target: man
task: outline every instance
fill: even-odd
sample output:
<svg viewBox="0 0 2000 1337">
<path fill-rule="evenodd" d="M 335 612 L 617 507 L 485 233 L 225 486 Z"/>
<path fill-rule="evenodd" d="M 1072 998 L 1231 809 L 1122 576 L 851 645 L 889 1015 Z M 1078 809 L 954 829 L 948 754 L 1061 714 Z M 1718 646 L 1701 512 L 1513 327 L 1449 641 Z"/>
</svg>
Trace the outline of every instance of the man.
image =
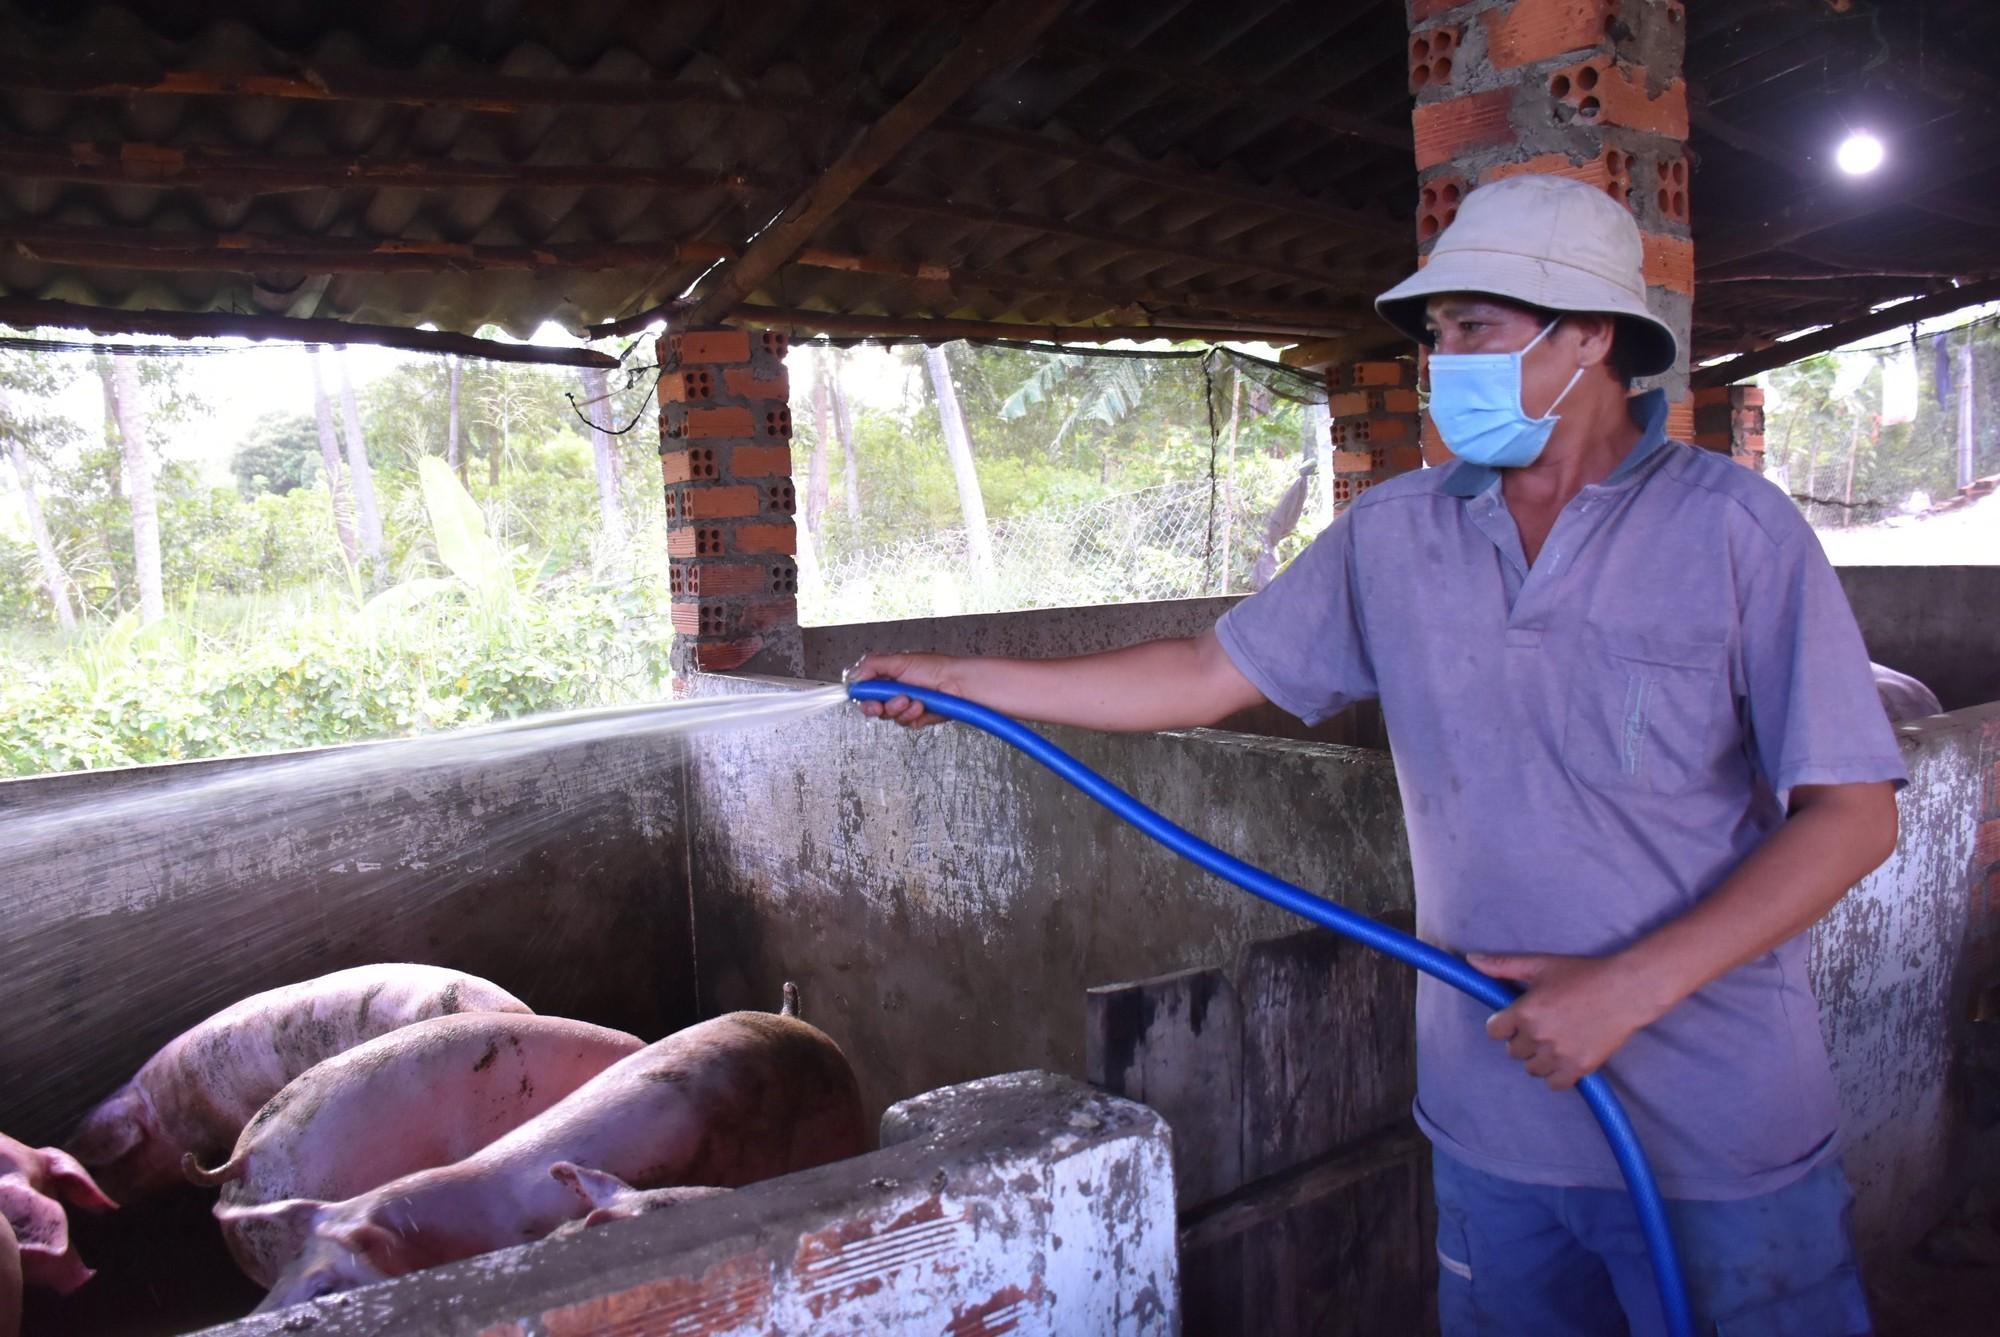
<svg viewBox="0 0 2000 1337">
<path fill-rule="evenodd" d="M 1607 1062 L 1667 1194 L 1697 1313 L 1725 1333 L 1851 1334 L 1869 1329 L 1846 1223 L 1849 1193 L 1836 1158 L 1835 1093 L 1806 974 L 1805 930 L 1894 848 L 1902 767 L 1851 612 L 1815 538 L 1783 493 L 1726 458 L 1666 440 L 1663 394 L 1628 397 L 1628 381 L 1672 366 L 1676 337 L 1647 309 L 1634 219 L 1600 191 L 1560 178 L 1521 175 L 1471 191 L 1421 272 L 1377 299 L 1386 319 L 1430 347 L 1431 414 L 1456 461 L 1389 481 L 1364 494 L 1269 589 L 1240 603 L 1207 635 L 1052 663 L 880 655 L 858 671 L 937 688 L 1040 721 L 1141 731 L 1213 722 L 1264 699 L 1315 722 L 1360 699 L 1379 698 L 1391 740 L 1412 850 L 1419 933 L 1526 991 L 1497 1016 L 1428 978 L 1418 988 L 1418 1121 L 1433 1143 L 1444 1332 L 1547 1336 L 1662 1331 L 1650 1269 L 1618 1171 L 1573 1084 Z M 874 710 L 910 726 L 931 722 L 907 699 Z"/>
</svg>

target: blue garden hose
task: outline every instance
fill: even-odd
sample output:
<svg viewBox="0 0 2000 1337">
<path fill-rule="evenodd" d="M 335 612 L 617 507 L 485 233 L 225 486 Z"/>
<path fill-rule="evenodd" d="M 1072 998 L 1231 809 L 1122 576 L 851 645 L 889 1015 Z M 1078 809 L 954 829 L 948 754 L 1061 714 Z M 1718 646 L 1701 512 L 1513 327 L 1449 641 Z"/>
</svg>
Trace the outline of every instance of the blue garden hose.
<svg viewBox="0 0 2000 1337">
<path fill-rule="evenodd" d="M 1171 822 L 1019 722 L 973 702 L 944 693 L 877 678 L 848 685 L 852 700 L 885 703 L 902 696 L 918 702 L 933 714 L 973 725 L 1027 754 L 1150 837 L 1196 865 L 1273 904 L 1417 968 L 1497 1010 L 1509 1006 L 1520 993 L 1513 985 L 1490 977 L 1454 955 L 1299 888 L 1222 851 Z M 1624 1109 L 1601 1072 L 1582 1079 L 1577 1089 L 1598 1121 L 1627 1184 L 1649 1252 L 1670 1337 L 1693 1337 L 1695 1328 L 1663 1200 L 1648 1161 Z"/>
</svg>

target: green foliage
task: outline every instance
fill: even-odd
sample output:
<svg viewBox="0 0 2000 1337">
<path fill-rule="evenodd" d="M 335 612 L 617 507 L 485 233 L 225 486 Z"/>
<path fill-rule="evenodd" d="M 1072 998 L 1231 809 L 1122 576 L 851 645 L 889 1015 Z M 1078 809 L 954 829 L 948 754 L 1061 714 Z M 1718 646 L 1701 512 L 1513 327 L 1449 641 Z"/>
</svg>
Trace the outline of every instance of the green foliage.
<svg viewBox="0 0 2000 1337">
<path fill-rule="evenodd" d="M 13 642 L 0 649 L 7 675 L 0 687 L 0 776 L 272 751 L 461 726 L 546 711 L 662 696 L 668 674 L 666 621 L 656 597 L 664 573 L 573 580 L 523 599 L 510 618 L 496 623 L 464 599 L 428 598 L 361 617 L 346 591 L 299 589 L 281 600 L 254 600 L 224 625 L 205 625 L 181 608 L 164 625 L 140 633 L 131 614 L 75 643 L 61 659 L 38 663 Z"/>
<path fill-rule="evenodd" d="M 239 491 L 247 501 L 260 493 L 285 494 L 299 488 L 324 487 L 324 471 L 314 418 L 302 414 L 272 415 L 261 420 L 231 458 L 231 470 L 238 481 Z"/>
</svg>

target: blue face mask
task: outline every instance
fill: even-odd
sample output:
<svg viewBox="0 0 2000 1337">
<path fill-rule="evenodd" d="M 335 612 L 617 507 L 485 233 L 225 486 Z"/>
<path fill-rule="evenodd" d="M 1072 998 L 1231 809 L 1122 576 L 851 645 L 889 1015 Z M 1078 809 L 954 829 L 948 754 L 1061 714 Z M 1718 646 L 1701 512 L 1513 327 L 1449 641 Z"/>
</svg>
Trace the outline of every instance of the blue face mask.
<svg viewBox="0 0 2000 1337">
<path fill-rule="evenodd" d="M 1552 321 L 1524 349 L 1508 354 L 1432 354 L 1428 360 L 1430 383 L 1429 411 L 1446 445 L 1459 457 L 1476 464 L 1502 468 L 1523 467 L 1533 462 L 1543 451 L 1558 419 L 1555 410 L 1584 373 L 1580 366 L 1542 418 L 1530 418 L 1521 403 L 1522 359 L 1556 326 Z"/>
</svg>

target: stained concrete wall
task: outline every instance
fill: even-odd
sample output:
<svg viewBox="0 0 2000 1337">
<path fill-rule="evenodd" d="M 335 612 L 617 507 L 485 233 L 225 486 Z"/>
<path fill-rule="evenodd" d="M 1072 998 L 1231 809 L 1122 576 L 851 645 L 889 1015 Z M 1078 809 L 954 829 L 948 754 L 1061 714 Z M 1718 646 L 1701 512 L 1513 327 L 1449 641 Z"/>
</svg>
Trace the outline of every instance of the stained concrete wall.
<svg viewBox="0 0 2000 1337">
<path fill-rule="evenodd" d="M 1947 711 L 2000 700 L 2000 565 L 1944 567 L 1847 566 L 1837 569 L 1874 660 L 1918 678 L 1932 688 Z"/>
<path fill-rule="evenodd" d="M 1296 929 L 1293 919 L 1189 867 L 1011 748 L 971 728 L 904 732 L 841 708 L 775 734 L 744 733 L 703 741 L 689 760 L 687 814 L 701 1007 L 710 1011 L 769 1005 L 764 982 L 779 976 L 800 983 L 806 1016 L 839 1039 L 854 1062 L 871 1111 L 928 1089 L 989 1073 L 1030 1067 L 1083 1076 L 1085 988 L 1233 957 L 1246 942 Z M 1410 910 L 1411 878 L 1392 766 L 1384 753 L 1207 731 L 1134 737 L 1050 730 L 1053 739 L 1166 815 L 1257 864 L 1372 914 Z M 703 692 L 773 690 L 769 681 L 703 679 Z"/>
<path fill-rule="evenodd" d="M 413 769 L 380 748 L 94 772 L 0 783 L 0 1129 L 32 1143 L 58 1140 L 87 1105 L 127 1079 L 160 1043 L 229 1002 L 276 985 L 365 962 L 406 959 L 465 969 L 499 983 L 542 1012 L 571 1015 L 653 1036 L 693 1018 L 687 895 L 676 773 L 659 769 L 656 746 L 617 741 Z"/>
<path fill-rule="evenodd" d="M 1980 847 L 1981 820 L 2000 806 L 2000 704 L 1951 713 L 1898 729 L 1912 781 L 1899 797 L 1901 839 L 1892 858 L 1845 897 L 1812 934 L 1811 973 L 1841 1094 L 1846 1168 L 1857 1192 L 1856 1232 L 1879 1249 L 1907 1248 L 1952 1205 L 1964 1186 L 1953 1172 L 1965 1128 L 1966 1096 L 1961 1068 L 1968 1051 L 1973 1003 L 1979 991 L 2000 982 L 2000 898 L 1990 894 L 1986 862 L 1997 855 Z"/>
</svg>

